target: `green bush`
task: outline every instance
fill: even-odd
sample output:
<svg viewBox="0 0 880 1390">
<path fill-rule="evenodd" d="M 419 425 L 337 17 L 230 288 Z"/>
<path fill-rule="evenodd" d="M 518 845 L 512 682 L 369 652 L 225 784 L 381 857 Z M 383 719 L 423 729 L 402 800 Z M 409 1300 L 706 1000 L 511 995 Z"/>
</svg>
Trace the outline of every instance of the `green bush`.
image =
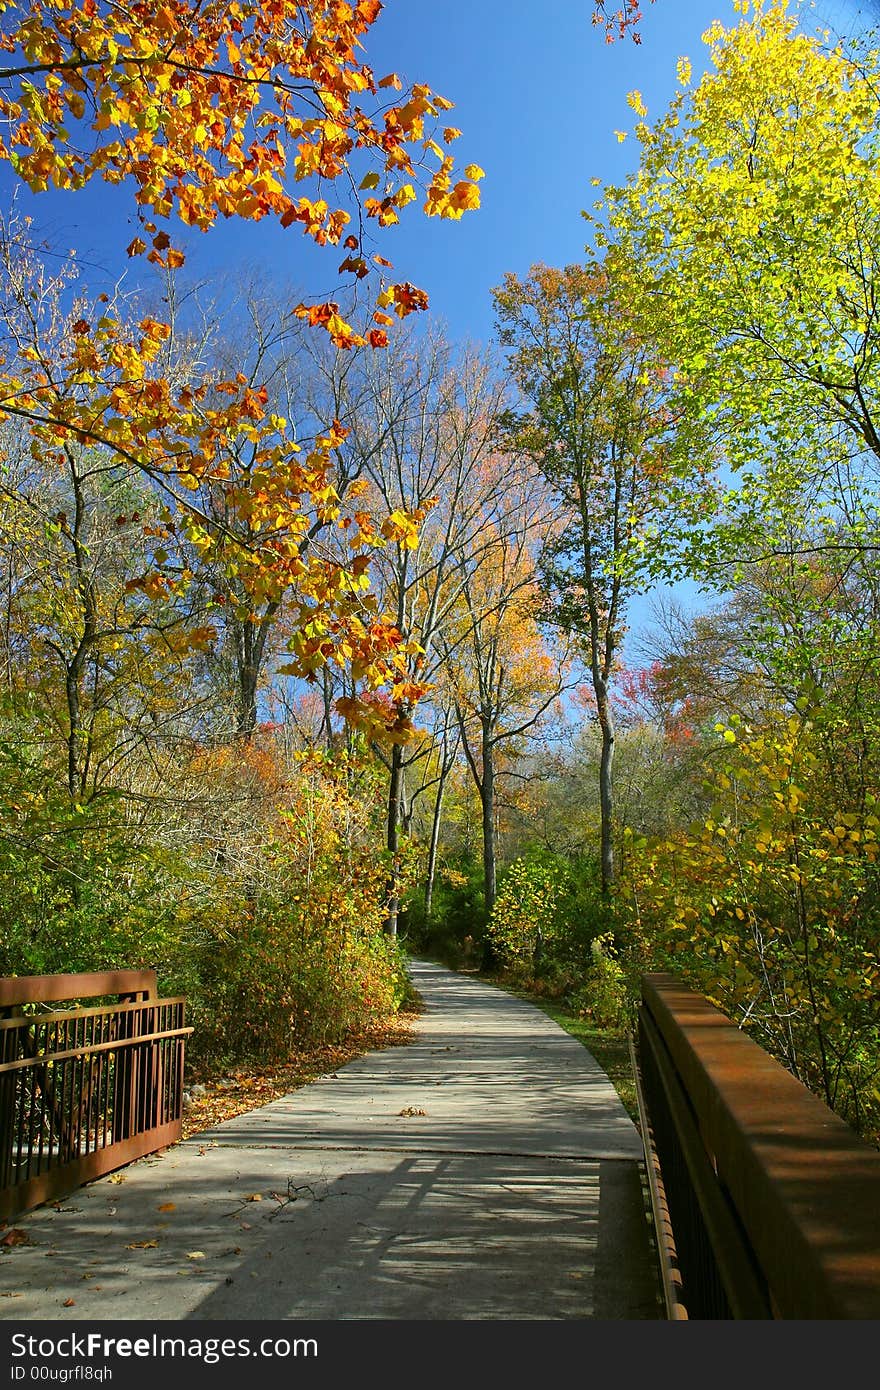
<svg viewBox="0 0 880 1390">
<path fill-rule="evenodd" d="M 412 891 L 400 922 L 401 935 L 413 954 L 424 953 L 441 960 L 453 969 L 479 965 L 485 937 L 483 882 L 482 866 L 472 854 L 463 853 L 449 859 L 438 867 L 434 886 L 431 919 L 427 920 L 425 912 L 425 892 L 422 884 Z"/>
<path fill-rule="evenodd" d="M 590 959 L 582 985 L 572 995 L 571 1002 L 577 1014 L 600 1028 L 618 1029 L 629 1027 L 631 1019 L 631 1000 L 626 973 L 620 961 L 613 932 L 607 931 L 595 937 L 590 945 Z"/>
<path fill-rule="evenodd" d="M 488 929 L 496 955 L 505 974 L 518 983 L 527 983 L 557 997 L 577 986 L 589 959 L 590 945 L 594 938 L 608 928 L 607 910 L 599 899 L 594 866 L 590 860 L 573 861 L 546 851 L 536 851 L 515 860 L 503 872 Z"/>
</svg>

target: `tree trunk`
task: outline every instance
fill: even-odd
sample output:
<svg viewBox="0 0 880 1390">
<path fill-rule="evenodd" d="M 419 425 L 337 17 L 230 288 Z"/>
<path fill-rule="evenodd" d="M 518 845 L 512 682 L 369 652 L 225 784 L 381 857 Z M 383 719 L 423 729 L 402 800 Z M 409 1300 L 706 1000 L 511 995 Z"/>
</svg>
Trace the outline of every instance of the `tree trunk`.
<svg viewBox="0 0 880 1390">
<path fill-rule="evenodd" d="M 399 883 L 398 860 L 400 837 L 400 805 L 403 783 L 403 752 L 399 743 L 392 746 L 389 782 L 386 846 L 389 852 L 391 866 L 388 884 L 388 915 L 385 922 L 385 931 L 389 936 L 396 937 L 400 904 L 399 897 Z"/>
<path fill-rule="evenodd" d="M 482 826 L 485 922 L 487 927 L 493 910 L 496 894 L 496 859 L 494 787 L 494 750 L 488 729 L 484 722 L 482 742 L 482 777 L 480 787 L 482 814 Z M 482 968 L 490 972 L 497 964 L 497 957 L 491 937 L 487 929 L 484 938 L 482 957 Z"/>
<path fill-rule="evenodd" d="M 598 716 L 601 734 L 601 747 L 599 777 L 600 809 L 600 854 L 601 888 L 603 897 L 608 897 L 614 885 L 616 875 L 615 870 L 613 836 L 613 783 L 612 779 L 615 744 L 615 726 L 604 680 L 598 683 L 596 691 Z"/>
<path fill-rule="evenodd" d="M 248 662 L 241 667 L 239 674 L 239 705 L 237 731 L 238 735 L 249 739 L 255 731 L 257 720 L 257 692 L 258 674 L 252 663 Z"/>
<path fill-rule="evenodd" d="M 268 603 L 262 617 L 252 617 L 241 620 L 234 630 L 237 688 L 237 734 L 249 740 L 257 727 L 259 688 L 266 653 L 267 639 L 280 605 L 276 600 Z"/>
<path fill-rule="evenodd" d="M 484 884 L 484 905 L 487 922 L 492 913 L 496 894 L 496 857 L 494 803 L 494 771 L 491 746 L 484 741 L 483 759 L 482 796 L 482 821 Z"/>
<path fill-rule="evenodd" d="M 445 775 L 441 774 L 441 778 L 433 811 L 425 885 L 425 921 L 429 924 L 431 916 L 433 895 L 442 811 L 445 787 Z"/>
</svg>

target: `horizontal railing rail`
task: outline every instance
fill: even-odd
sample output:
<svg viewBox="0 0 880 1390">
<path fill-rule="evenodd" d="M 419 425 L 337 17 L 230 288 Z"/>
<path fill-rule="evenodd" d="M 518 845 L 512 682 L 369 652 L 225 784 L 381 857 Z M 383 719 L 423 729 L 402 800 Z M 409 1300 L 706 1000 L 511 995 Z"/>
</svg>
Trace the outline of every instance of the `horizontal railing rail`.
<svg viewBox="0 0 880 1390">
<path fill-rule="evenodd" d="M 701 1319 L 880 1319 L 880 1151 L 867 1144 L 838 1116 L 710 1002 L 667 974 L 644 975 L 635 1064 L 640 1117 L 668 1318 Z"/>
<path fill-rule="evenodd" d="M 180 1139 L 181 1131 L 185 1039 L 193 1032 L 186 1024 L 184 998 L 157 998 L 155 971 L 125 971 L 83 975 L 0 978 L 0 1103 L 0 1220 L 73 1191 L 78 1186 Z M 119 995 L 115 1002 L 61 1009 L 45 1007 L 48 1003 Z"/>
</svg>

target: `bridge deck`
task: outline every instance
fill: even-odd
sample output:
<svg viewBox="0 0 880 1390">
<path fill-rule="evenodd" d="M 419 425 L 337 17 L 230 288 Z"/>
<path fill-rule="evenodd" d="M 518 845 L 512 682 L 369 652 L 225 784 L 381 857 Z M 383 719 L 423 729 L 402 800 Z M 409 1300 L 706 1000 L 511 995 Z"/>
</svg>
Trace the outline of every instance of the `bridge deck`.
<svg viewBox="0 0 880 1390">
<path fill-rule="evenodd" d="M 15 1220 L 29 1236 L 0 1265 L 0 1318 L 16 1319 L 254 1320 L 259 1319 L 659 1319 L 662 1312 L 642 1183 L 643 1157 L 640 1139 L 610 1083 L 590 1055 L 541 1011 L 494 988 L 421 961 L 411 968 L 426 1005 L 413 1044 L 368 1055 L 278 1101 L 166 1150 L 79 1190 L 57 1209 L 47 1206 Z"/>
</svg>

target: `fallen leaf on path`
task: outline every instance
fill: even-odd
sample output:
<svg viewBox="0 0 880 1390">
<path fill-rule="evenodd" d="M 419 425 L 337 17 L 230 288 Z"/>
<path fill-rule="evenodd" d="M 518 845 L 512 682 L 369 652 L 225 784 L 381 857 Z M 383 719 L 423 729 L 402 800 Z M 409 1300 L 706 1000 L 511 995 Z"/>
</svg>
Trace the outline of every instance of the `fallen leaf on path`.
<svg viewBox="0 0 880 1390">
<path fill-rule="evenodd" d="M 206 1258 L 204 1251 L 193 1251 L 187 1253 L 187 1258 L 191 1260 L 201 1260 Z"/>
<path fill-rule="evenodd" d="M 167 1202 L 158 1206 L 158 1211 L 163 1212 L 175 1211 L 177 1205 L 173 1202 Z"/>
<path fill-rule="evenodd" d="M 248 1202 L 254 1202 L 263 1200 L 261 1193 L 255 1193 L 246 1196 L 244 1200 Z"/>
<path fill-rule="evenodd" d="M 415 1116 L 426 1116 L 426 1110 L 417 1107 L 409 1106 L 402 1109 L 399 1113 L 399 1115 L 408 1117 Z"/>
<path fill-rule="evenodd" d="M 154 1239 L 145 1241 L 135 1242 L 126 1245 L 126 1249 L 145 1249 L 158 1247 L 159 1241 Z"/>
<path fill-rule="evenodd" d="M 109 1180 L 111 1183 L 120 1184 L 125 1181 L 125 1175 L 121 1173 L 115 1173 L 110 1176 Z"/>
<path fill-rule="evenodd" d="M 8 1247 L 30 1244 L 30 1236 L 26 1231 L 20 1228 L 11 1228 L 0 1240 L 0 1245 Z"/>
<path fill-rule="evenodd" d="M 75 1301 L 73 1298 L 69 1298 L 64 1301 L 62 1306 L 66 1307 L 70 1307 L 75 1306 Z"/>
</svg>

